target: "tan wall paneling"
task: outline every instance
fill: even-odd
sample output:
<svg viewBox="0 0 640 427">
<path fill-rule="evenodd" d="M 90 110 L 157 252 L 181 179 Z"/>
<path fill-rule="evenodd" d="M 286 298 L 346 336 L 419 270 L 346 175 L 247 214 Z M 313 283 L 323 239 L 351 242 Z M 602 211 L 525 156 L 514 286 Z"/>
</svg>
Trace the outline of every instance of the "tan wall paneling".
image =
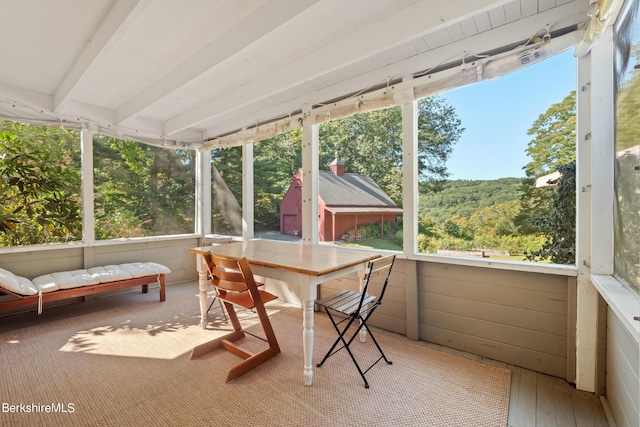
<svg viewBox="0 0 640 427">
<path fill-rule="evenodd" d="M 17 275 L 26 277 L 30 279 L 46 274 L 57 271 L 74 270 L 83 268 L 83 249 L 80 247 L 66 247 L 47 250 L 38 250 L 0 254 L 0 267 L 10 271 Z"/>
<path fill-rule="evenodd" d="M 419 262 L 418 276 L 420 315 L 420 335 L 421 339 L 563 378 L 572 377 L 567 372 L 568 360 L 574 358 L 573 354 L 568 355 L 568 321 L 569 305 L 567 277 L 506 270 Z"/>
<path fill-rule="evenodd" d="M 94 262 L 96 266 L 101 265 L 148 261 L 156 262 L 167 266 L 172 272 L 166 278 L 168 284 L 182 282 L 189 280 L 197 280 L 196 256 L 188 252 L 189 248 L 198 246 L 198 238 L 192 238 L 140 242 L 131 242 L 94 247 Z"/>
</svg>

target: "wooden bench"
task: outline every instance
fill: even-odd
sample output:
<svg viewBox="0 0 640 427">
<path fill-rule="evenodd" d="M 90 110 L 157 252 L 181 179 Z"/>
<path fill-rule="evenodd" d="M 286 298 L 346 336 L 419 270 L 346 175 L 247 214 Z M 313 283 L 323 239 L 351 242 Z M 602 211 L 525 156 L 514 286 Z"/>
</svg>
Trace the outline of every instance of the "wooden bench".
<svg viewBox="0 0 640 427">
<path fill-rule="evenodd" d="M 169 269 L 159 264 L 152 263 L 155 266 L 162 267 L 162 272 L 124 279 L 119 280 L 107 281 L 103 278 L 101 283 L 81 285 L 64 289 L 59 289 L 51 291 L 44 291 L 36 286 L 30 281 L 22 277 L 14 276 L 14 278 L 22 280 L 22 284 L 28 287 L 30 282 L 33 288 L 29 288 L 29 294 L 36 290 L 36 294 L 25 295 L 18 292 L 15 286 L 13 290 L 8 289 L 0 283 L 0 299 L 7 299 L 0 302 L 0 310 L 29 306 L 38 306 L 38 313 L 41 312 L 43 304 L 48 302 L 81 297 L 121 289 L 132 287 L 141 286 L 142 293 L 148 293 L 148 285 L 157 282 L 159 285 L 159 298 L 160 302 L 164 302 L 166 297 L 165 290 L 165 272 L 170 272 Z M 6 280 L 7 273 L 12 274 L 6 271 L 1 269 Z M 50 277 L 48 275 L 40 277 Z"/>
</svg>

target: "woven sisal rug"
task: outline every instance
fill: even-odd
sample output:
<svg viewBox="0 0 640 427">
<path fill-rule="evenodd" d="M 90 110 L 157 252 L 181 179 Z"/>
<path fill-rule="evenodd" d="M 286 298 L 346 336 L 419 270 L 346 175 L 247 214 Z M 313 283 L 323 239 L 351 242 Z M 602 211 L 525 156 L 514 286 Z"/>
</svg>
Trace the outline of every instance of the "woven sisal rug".
<svg viewBox="0 0 640 427">
<path fill-rule="evenodd" d="M 503 426 L 507 424 L 511 371 L 426 347 L 392 335 L 380 333 L 375 334 L 393 365 L 378 363 L 367 375 L 371 388 L 366 390 L 347 353 L 343 351 L 329 359 L 322 368 L 314 368 L 314 385 L 304 386 L 302 372 L 302 314 L 300 309 L 278 305 L 277 301 L 267 306 L 283 353 L 228 385 L 224 381 L 227 369 L 239 359 L 222 349 L 193 360 L 188 359 L 191 348 L 212 338 L 227 329 L 216 309 L 208 330 L 200 330 L 196 285 L 169 286 L 167 302 L 157 303 L 155 293 L 125 297 L 138 298 L 134 304 L 106 307 L 94 302 L 63 308 L 69 315 L 58 316 L 27 327 L 16 326 L 8 330 L 6 320 L 0 336 L 0 425 L 7 426 L 131 426 L 135 425 L 184 426 Z M 325 315 L 316 314 L 314 363 L 320 360 L 336 335 Z M 375 357 L 372 341 L 354 345 L 359 358 Z M 73 308 L 94 303 L 93 311 L 74 316 Z M 254 316 L 248 311 L 245 320 L 251 322 Z M 263 345 L 260 341 L 247 338 L 254 345 Z"/>
</svg>

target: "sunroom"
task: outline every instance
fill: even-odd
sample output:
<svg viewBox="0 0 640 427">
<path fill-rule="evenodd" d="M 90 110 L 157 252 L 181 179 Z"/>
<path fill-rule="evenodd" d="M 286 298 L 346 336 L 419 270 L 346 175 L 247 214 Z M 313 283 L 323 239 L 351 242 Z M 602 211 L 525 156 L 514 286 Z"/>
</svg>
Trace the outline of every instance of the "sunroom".
<svg viewBox="0 0 640 427">
<path fill-rule="evenodd" d="M 49 272 L 144 260 L 169 266 L 168 289 L 199 288 L 194 249 L 208 241 L 247 240 L 257 238 L 254 154 L 263 141 L 294 130 L 301 134 L 300 158 L 306 184 L 303 189 L 301 245 L 319 245 L 317 215 L 320 125 L 361 113 L 401 105 L 401 139 L 402 251 L 398 250 L 391 289 L 372 324 L 386 332 L 512 367 L 512 381 L 508 425 L 564 425 L 560 410 L 545 410 L 544 400 L 561 401 L 553 391 L 558 380 L 591 398 L 610 425 L 640 426 L 640 279 L 638 275 L 638 170 L 637 129 L 621 143 L 620 121 L 639 123 L 637 92 L 638 46 L 638 0 L 392 1 L 325 0 L 221 1 L 70 0 L 23 2 L 0 0 L 0 44 L 5 62 L 0 69 L 0 120 L 76 131 L 82 180 L 79 186 L 82 236 L 68 243 L 32 245 L 15 244 L 0 248 L 0 267 L 29 279 Z M 565 265 L 429 254 L 418 251 L 418 201 L 419 171 L 418 100 L 509 74 L 569 50 L 574 55 L 576 71 L 576 227 L 575 264 Z M 93 185 L 112 179 L 101 174 L 104 137 L 188 155 L 193 165 L 191 196 L 170 205 L 175 210 L 192 207 L 192 217 L 169 235 L 100 237 L 96 231 L 101 201 Z M 215 214 L 222 197 L 216 190 L 221 168 L 233 168 L 241 193 L 241 209 Z M 301 304 L 296 288 L 274 280 L 266 285 L 288 303 Z M 241 164 L 211 156 L 220 151 L 241 150 Z M 358 281 L 356 275 L 322 284 L 327 291 Z M 0 323 L 8 324 L 35 313 L 2 313 Z M 620 112 L 622 88 L 635 106 Z M 586 416 L 573 400 L 573 426 Z M 18 361 L 0 356 L 3 365 L 19 371 Z M 221 219 L 235 225 L 233 236 L 220 227 Z M 3 408 L 13 405 L 8 387 L 2 396 Z M 532 405 L 525 404 L 527 388 L 534 390 Z M 167 409 L 166 424 L 178 418 Z M 300 394 L 307 392 L 300 374 Z M 17 416 L 2 412 L 0 418 Z"/>
</svg>

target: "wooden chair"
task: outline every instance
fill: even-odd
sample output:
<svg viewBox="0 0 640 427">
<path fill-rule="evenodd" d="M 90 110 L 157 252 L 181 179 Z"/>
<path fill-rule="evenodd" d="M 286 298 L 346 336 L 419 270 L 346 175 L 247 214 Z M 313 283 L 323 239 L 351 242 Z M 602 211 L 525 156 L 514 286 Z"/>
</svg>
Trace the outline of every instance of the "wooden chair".
<svg viewBox="0 0 640 427">
<path fill-rule="evenodd" d="M 350 356 L 365 384 L 365 389 L 370 387 L 365 375 L 368 371 L 382 359 L 388 364 L 392 364 L 392 361 L 388 360 L 366 323 L 377 307 L 381 305 L 384 296 L 395 259 L 395 255 L 372 260 L 367 264 L 362 292 L 357 292 L 349 290 L 344 290 L 316 302 L 318 306 L 324 308 L 336 331 L 339 335 L 320 363 L 315 366 L 321 367 L 328 358 L 344 348 Z M 381 356 L 367 368 L 363 370 L 349 347 L 363 328 L 367 331 L 379 352 Z M 380 291 L 379 297 L 368 294 L 372 280 L 379 276 L 383 281 Z M 350 328 L 358 319 L 357 327 L 349 338 L 348 333 Z M 334 350 L 341 342 L 342 346 Z M 342 319 L 336 322 L 336 318 Z M 346 321 L 346 325 L 341 325 Z"/>
<path fill-rule="evenodd" d="M 267 302 L 277 299 L 277 296 L 258 288 L 248 262 L 245 258 L 230 258 L 208 254 L 203 255 L 212 277 L 211 284 L 216 288 L 217 298 L 223 302 L 234 331 L 217 339 L 194 348 L 191 355 L 192 359 L 213 349 L 221 347 L 245 359 L 233 366 L 228 372 L 226 382 L 229 382 L 239 377 L 275 356 L 281 352 L 274 332 L 264 305 Z M 235 310 L 235 305 L 246 309 L 255 310 L 260 321 L 265 337 L 260 337 L 243 330 Z M 256 353 L 243 348 L 235 342 L 245 337 L 245 334 L 258 338 L 268 343 L 268 347 Z"/>
<path fill-rule="evenodd" d="M 217 288 L 214 288 L 215 294 L 206 312 L 209 313 L 216 302 L 217 301 L 222 312 L 224 319 L 225 323 L 228 322 L 228 319 L 223 305 L 221 299 L 219 299 L 219 292 Z M 209 281 L 213 280 L 213 276 L 211 276 L 212 272 L 212 266 L 214 265 L 212 260 L 211 253 L 208 253 L 203 256 L 206 262 L 209 272 Z M 256 282 L 256 286 L 259 288 L 264 286 L 264 283 Z"/>
</svg>

